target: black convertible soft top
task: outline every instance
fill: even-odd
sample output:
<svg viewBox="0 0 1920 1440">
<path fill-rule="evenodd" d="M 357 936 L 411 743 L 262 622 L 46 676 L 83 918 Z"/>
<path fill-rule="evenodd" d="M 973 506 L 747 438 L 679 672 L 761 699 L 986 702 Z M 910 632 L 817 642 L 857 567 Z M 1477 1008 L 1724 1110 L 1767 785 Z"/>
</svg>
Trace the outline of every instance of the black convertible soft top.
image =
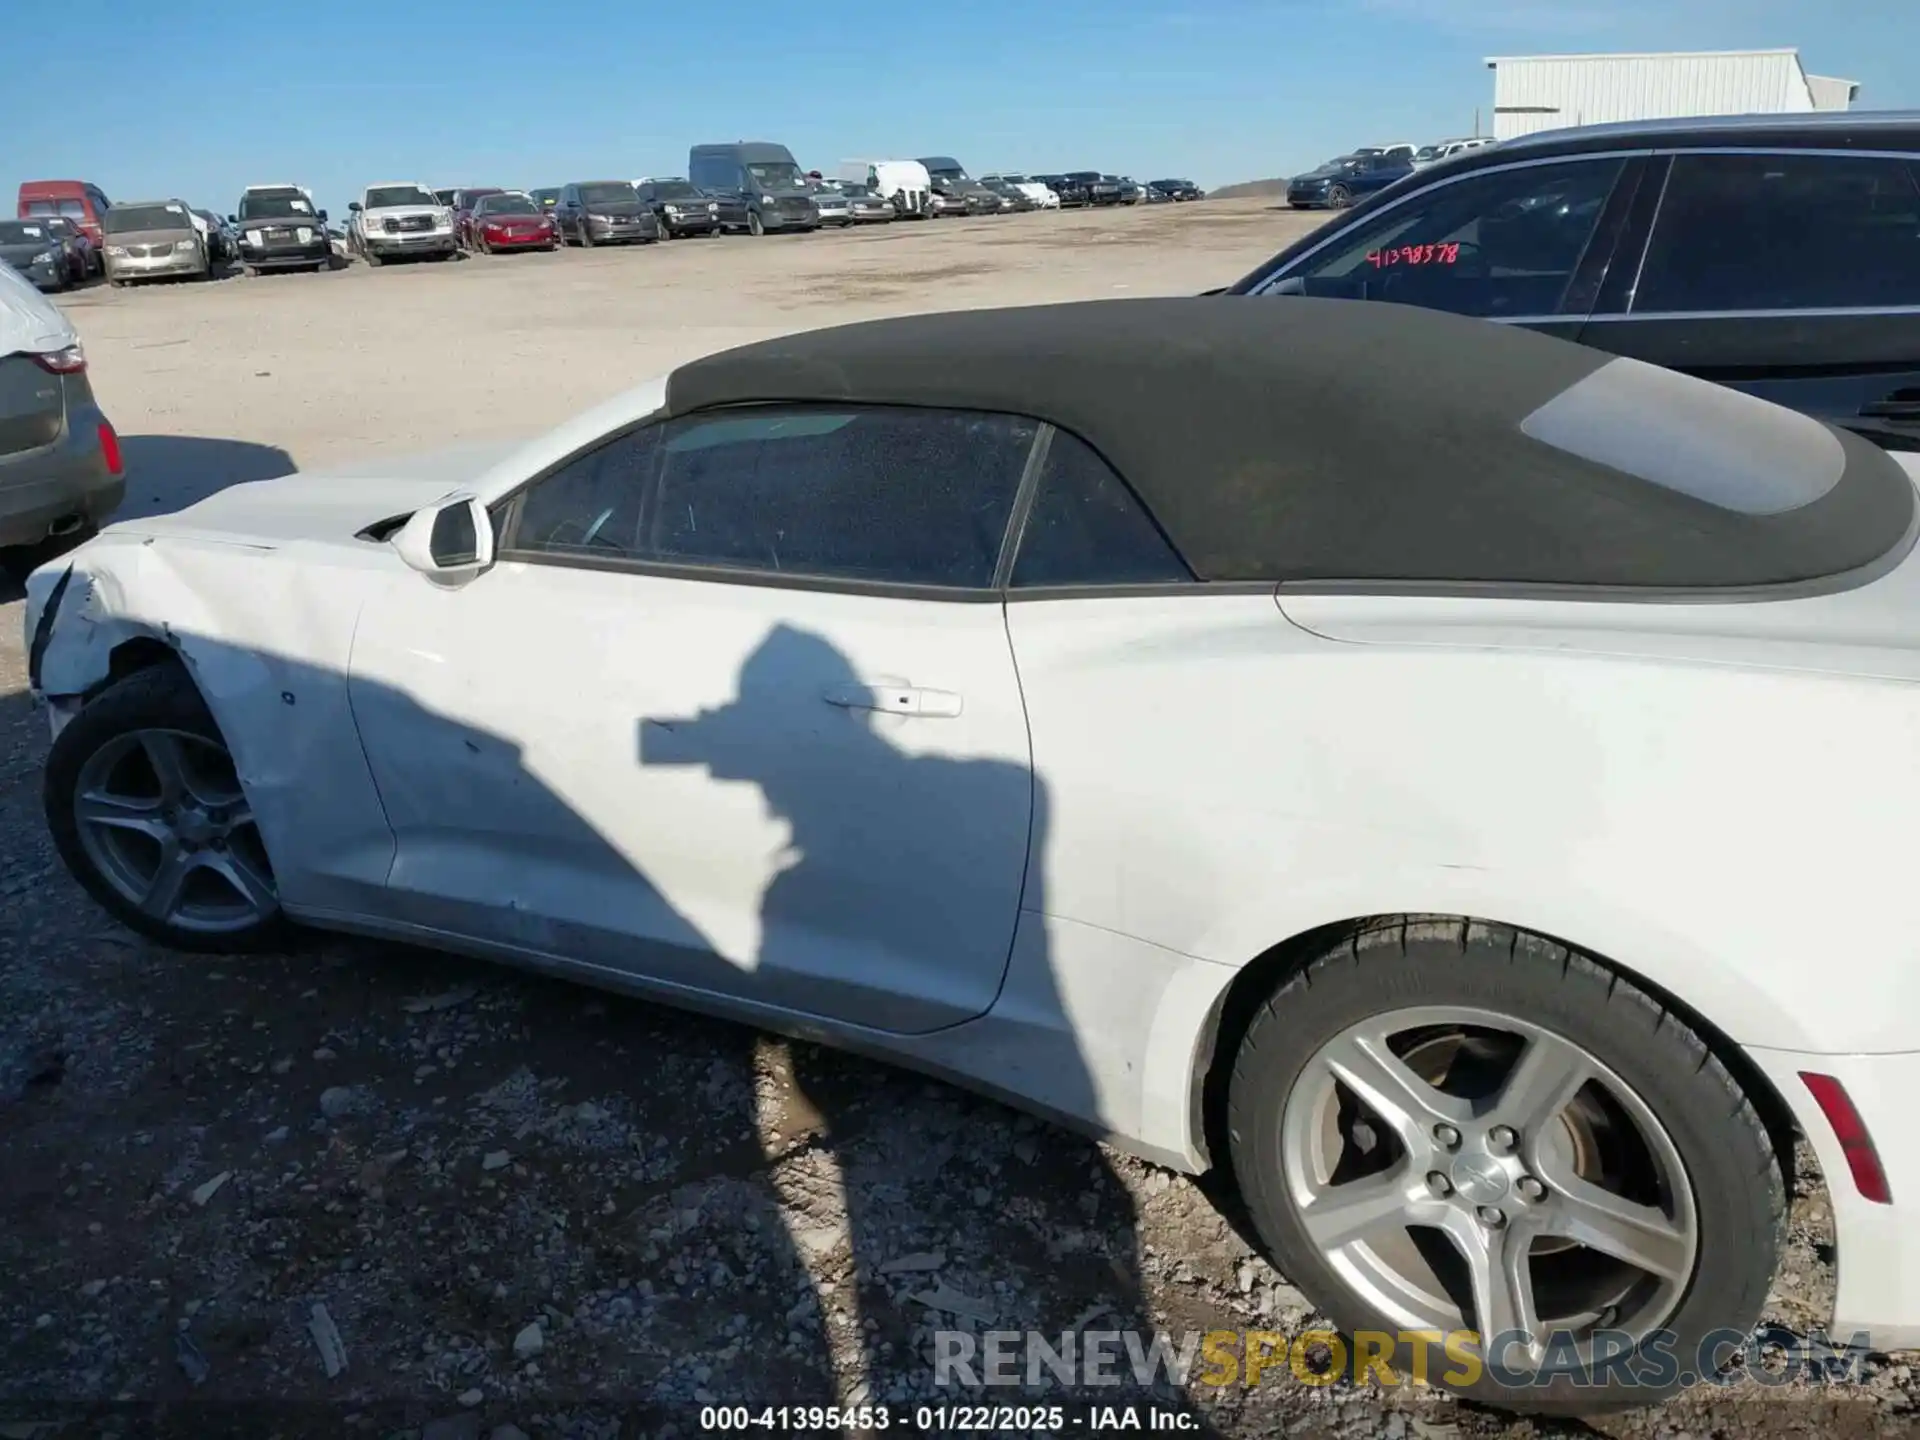
<svg viewBox="0 0 1920 1440">
<path fill-rule="evenodd" d="M 1479 583 L 1674 588 L 1763 586 L 1829 577 L 1871 566 L 1913 539 L 1915 488 L 1893 458 L 1854 435 L 1720 386 L 1512 327 L 1408 307 L 1304 298 L 1214 297 L 1109 301 L 953 312 L 852 324 L 743 346 L 681 366 L 668 379 L 669 414 L 758 402 L 902 404 L 1023 414 L 1078 434 L 1124 475 L 1203 581 Z"/>
</svg>

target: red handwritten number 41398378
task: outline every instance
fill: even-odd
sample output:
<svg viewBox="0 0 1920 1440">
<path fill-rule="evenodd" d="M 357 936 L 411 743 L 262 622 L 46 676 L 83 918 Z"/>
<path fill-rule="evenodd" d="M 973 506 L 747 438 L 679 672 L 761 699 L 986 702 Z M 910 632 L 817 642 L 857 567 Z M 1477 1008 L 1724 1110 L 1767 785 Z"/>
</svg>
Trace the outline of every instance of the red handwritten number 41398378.
<svg viewBox="0 0 1920 1440">
<path fill-rule="evenodd" d="M 1460 247 L 1458 243 L 1418 244 L 1373 251 L 1366 256 L 1368 263 L 1377 268 L 1400 265 L 1453 264 L 1458 262 Z"/>
</svg>

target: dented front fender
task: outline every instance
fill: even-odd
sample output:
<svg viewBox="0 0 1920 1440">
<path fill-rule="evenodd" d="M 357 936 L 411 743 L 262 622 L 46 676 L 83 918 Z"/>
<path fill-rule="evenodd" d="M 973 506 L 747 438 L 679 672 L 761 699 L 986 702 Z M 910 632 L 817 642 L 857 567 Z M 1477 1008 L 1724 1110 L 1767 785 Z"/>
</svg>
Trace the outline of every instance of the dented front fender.
<svg viewBox="0 0 1920 1440">
<path fill-rule="evenodd" d="M 258 545 L 171 541 L 109 532 L 29 577 L 25 620 L 34 694 L 53 706 L 56 725 L 113 677 L 115 653 L 133 642 L 162 645 L 175 655 L 198 689 L 227 743 L 288 907 L 358 909 L 368 886 L 383 887 L 392 856 L 392 838 L 358 738 L 347 682 L 355 624 L 371 587 L 390 582 L 396 569 L 381 550 L 344 554 L 337 565 Z"/>
</svg>

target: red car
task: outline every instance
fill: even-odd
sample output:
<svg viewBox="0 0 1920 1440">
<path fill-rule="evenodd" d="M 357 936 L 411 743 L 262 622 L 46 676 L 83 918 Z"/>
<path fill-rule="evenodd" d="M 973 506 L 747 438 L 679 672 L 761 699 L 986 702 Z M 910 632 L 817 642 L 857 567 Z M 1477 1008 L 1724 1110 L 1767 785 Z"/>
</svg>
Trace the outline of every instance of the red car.
<svg viewBox="0 0 1920 1440">
<path fill-rule="evenodd" d="M 541 249 L 551 251 L 559 247 L 561 240 L 560 230 L 552 215 L 524 192 L 496 192 L 478 198 L 468 219 L 470 246 L 484 255 L 506 250 Z"/>
<path fill-rule="evenodd" d="M 442 193 L 450 193 L 450 199 L 446 202 L 454 213 L 454 230 L 459 243 L 465 248 L 476 248 L 472 226 L 472 218 L 474 209 L 481 199 L 505 193 L 501 187 L 462 187 L 449 192 L 436 192 L 437 196 Z"/>
</svg>

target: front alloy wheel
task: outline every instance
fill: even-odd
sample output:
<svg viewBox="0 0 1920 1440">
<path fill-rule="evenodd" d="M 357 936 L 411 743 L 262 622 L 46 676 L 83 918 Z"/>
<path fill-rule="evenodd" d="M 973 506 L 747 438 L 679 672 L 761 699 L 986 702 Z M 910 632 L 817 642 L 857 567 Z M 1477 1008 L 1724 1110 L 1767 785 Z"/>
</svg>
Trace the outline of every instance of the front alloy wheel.
<svg viewBox="0 0 1920 1440">
<path fill-rule="evenodd" d="M 271 938 L 283 921 L 276 884 L 252 809 L 223 738 L 189 677 L 175 665 L 162 665 L 140 671 L 90 700 L 56 737 L 46 766 L 44 803 L 50 830 L 66 866 L 94 898 L 130 928 L 177 949 L 221 952 L 256 948 Z"/>
<path fill-rule="evenodd" d="M 1715 1330 L 1747 1331 L 1758 1317 L 1784 1236 L 1785 1186 L 1766 1129 L 1730 1074 L 1680 1018 L 1588 958 L 1527 934 L 1457 921 L 1378 925 L 1313 961 L 1254 1015 L 1237 1059 L 1228 1097 L 1233 1166 L 1256 1224 L 1283 1270 L 1348 1333 L 1380 1335 L 1404 1375 L 1420 1334 L 1461 1335 L 1482 1362 L 1456 1388 L 1504 1408 L 1580 1413 L 1651 1403 L 1699 1371 L 1696 1352 Z M 1629 1357 L 1618 1370 L 1601 1368 L 1611 1355 Z M 1432 1371 L 1448 1370 L 1434 1347 Z"/>
</svg>

